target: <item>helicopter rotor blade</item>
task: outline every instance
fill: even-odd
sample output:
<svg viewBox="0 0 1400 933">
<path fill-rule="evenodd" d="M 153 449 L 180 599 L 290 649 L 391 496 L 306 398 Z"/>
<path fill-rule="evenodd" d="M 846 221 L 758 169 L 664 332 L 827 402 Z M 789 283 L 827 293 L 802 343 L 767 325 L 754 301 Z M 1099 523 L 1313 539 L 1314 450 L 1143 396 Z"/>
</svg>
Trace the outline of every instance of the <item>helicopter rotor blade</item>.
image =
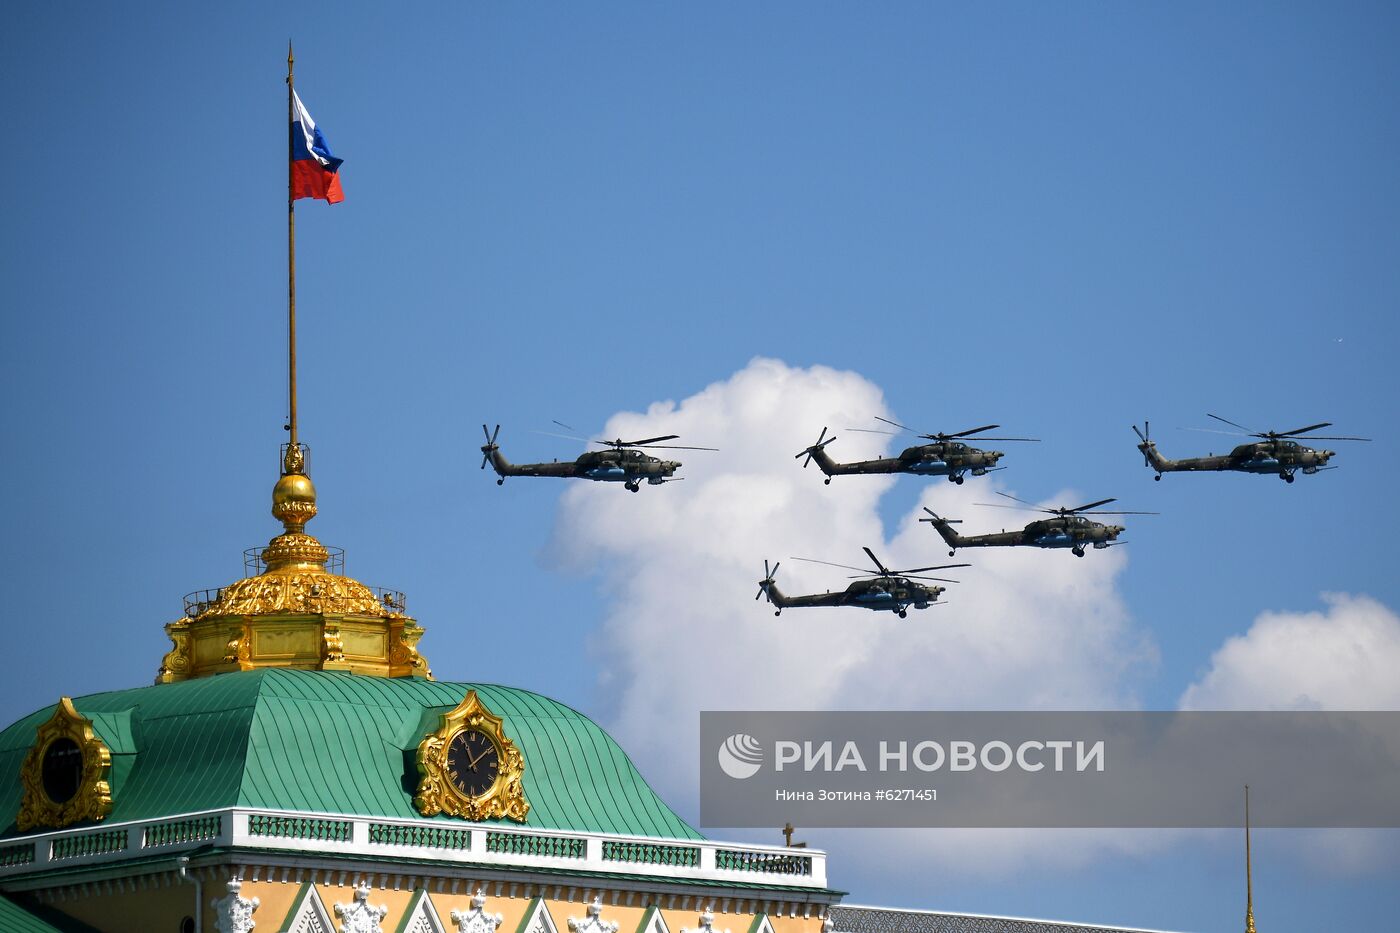
<svg viewBox="0 0 1400 933">
<path fill-rule="evenodd" d="M 589 443 L 589 439 L 576 435 L 534 430 L 531 432 L 540 435 L 573 440 L 585 443 Z"/>
<path fill-rule="evenodd" d="M 928 513 L 931 518 L 922 518 L 918 520 L 921 522 L 927 522 L 942 521 L 948 524 L 960 524 L 963 520 L 955 519 L 947 519 L 943 518 L 925 506 L 924 511 Z"/>
<path fill-rule="evenodd" d="M 877 576 L 880 574 L 873 574 L 862 568 L 849 565 L 845 565 L 821 560 L 797 557 L 791 557 L 789 559 L 821 564 L 834 567 L 856 571 L 864 576 Z"/>
<path fill-rule="evenodd" d="M 828 444 L 832 442 L 837 438 L 834 434 L 829 438 L 826 437 L 828 426 L 823 426 L 822 430 L 817 442 L 813 445 L 796 454 L 794 458 L 802 458 L 805 454 L 806 458 L 803 464 L 804 469 L 809 466 L 815 451 L 822 449 Z"/>
<path fill-rule="evenodd" d="M 901 570 L 891 572 L 900 575 L 912 575 L 927 571 L 950 569 L 964 567 L 970 567 L 971 563 L 957 563 L 953 564 L 939 565 Z"/>
<path fill-rule="evenodd" d="M 1230 432 L 1212 429 L 1189 427 L 1184 429 L 1185 430 L 1201 433 L 1212 433 L 1220 435 L 1235 437 L 1260 437 L 1267 436 L 1252 433 Z"/>
<path fill-rule="evenodd" d="M 1207 413 L 1207 416 L 1240 429 L 1250 435 L 1253 435 L 1257 432 L 1252 432 L 1249 428 L 1214 414 Z"/>
<path fill-rule="evenodd" d="M 625 441 L 618 439 L 611 441 L 594 440 L 593 442 L 606 446 L 621 447 L 636 447 L 673 439 L 677 439 L 680 435 L 665 435 L 633 441 Z"/>
<path fill-rule="evenodd" d="M 480 468 L 484 470 L 489 460 L 491 450 L 496 447 L 496 439 L 499 433 L 500 425 L 497 425 L 494 433 L 488 431 L 487 426 L 483 424 L 483 431 L 487 441 L 486 447 L 483 451 L 483 459 Z"/>
<path fill-rule="evenodd" d="M 693 446 L 663 445 L 651 444 L 649 445 L 640 445 L 652 449 L 671 449 L 717 451 L 720 449 L 716 448 Z M 628 446 L 639 446 L 637 445 L 625 445 Z"/>
<path fill-rule="evenodd" d="M 848 576 L 847 579 L 879 579 L 889 577 L 898 577 L 906 579 L 929 580 L 948 583 L 959 583 L 960 581 L 944 578 L 898 572 L 899 573 L 881 574 L 868 573 Z"/>
<path fill-rule="evenodd" d="M 1287 437 L 1305 433 L 1332 425 L 1330 422 L 1324 422 L 1284 432 L 1269 432 L 1270 435 L 1276 437 Z"/>
<path fill-rule="evenodd" d="M 1094 509 L 1098 506 L 1110 503 L 1117 500 L 1114 498 L 1108 498 L 1070 509 L 1061 509 L 1055 510 L 1066 513 L 1081 513 L 1087 510 Z"/>
<path fill-rule="evenodd" d="M 898 432 L 882 430 L 883 429 L 873 429 L 851 428 L 849 427 L 845 430 L 863 433 L 874 433 L 889 436 L 897 436 Z"/>
<path fill-rule="evenodd" d="M 975 502 L 974 505 L 982 507 L 988 507 L 1012 510 L 1045 512 L 1052 514 L 1056 514 L 1056 510 L 1052 509 L 1046 509 L 1030 505 L 1022 506 L 1015 506 L 992 503 Z"/>
<path fill-rule="evenodd" d="M 1358 441 L 1369 442 L 1373 440 L 1369 438 L 1346 436 L 1311 436 L 1298 439 L 1303 440 L 1337 440 Z"/>
<path fill-rule="evenodd" d="M 1036 438 L 1016 437 L 996 437 L 989 436 L 976 438 L 978 442 L 993 441 L 1001 442 L 1005 441 L 1026 442 L 1041 442 L 1041 439 Z M 954 438 L 959 435 L 953 435 Z"/>
<path fill-rule="evenodd" d="M 1141 511 L 1081 511 L 1076 514 L 1091 515 L 1160 515 L 1161 513 L 1157 512 Z"/>
<path fill-rule="evenodd" d="M 1000 424 L 991 424 L 955 433 L 936 435 L 941 438 L 957 438 L 964 437 L 1000 427 Z"/>
<path fill-rule="evenodd" d="M 998 491 L 997 494 L 1014 501 L 1019 502 L 1026 506 L 1036 509 L 1040 509 L 1040 507 L 1027 501 L 1003 492 Z"/>
<path fill-rule="evenodd" d="M 558 421 L 554 419 L 551 419 L 552 423 L 564 428 L 570 431 L 574 431 L 578 430 L 571 426 Z"/>
<path fill-rule="evenodd" d="M 892 572 L 882 564 L 880 560 L 876 557 L 871 549 L 867 546 L 862 548 L 879 570 L 882 575 L 887 575 Z"/>
<path fill-rule="evenodd" d="M 1135 433 L 1143 443 L 1147 443 L 1147 438 L 1145 434 L 1134 424 L 1132 428 Z"/>
<path fill-rule="evenodd" d="M 879 416 L 875 416 L 876 420 L 889 424 L 909 433 L 916 433 L 911 428 L 889 419 Z"/>
</svg>

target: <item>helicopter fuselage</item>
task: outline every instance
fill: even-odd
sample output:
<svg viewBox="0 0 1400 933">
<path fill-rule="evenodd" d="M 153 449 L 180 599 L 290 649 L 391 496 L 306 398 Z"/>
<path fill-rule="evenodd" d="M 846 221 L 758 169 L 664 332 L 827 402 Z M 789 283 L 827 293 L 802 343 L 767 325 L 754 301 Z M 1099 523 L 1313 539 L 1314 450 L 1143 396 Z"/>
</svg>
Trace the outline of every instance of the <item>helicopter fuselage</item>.
<svg viewBox="0 0 1400 933">
<path fill-rule="evenodd" d="M 951 523 L 941 518 L 931 519 L 931 524 L 949 547 L 950 557 L 960 548 L 975 547 L 1005 547 L 1026 546 L 1051 549 L 1070 549 L 1078 556 L 1083 556 L 1086 547 L 1101 549 L 1109 547 L 1124 530 L 1124 526 L 1104 524 L 1078 515 L 1066 515 L 1032 521 L 1019 531 L 1005 531 L 997 533 L 963 536 L 954 530 Z"/>
<path fill-rule="evenodd" d="M 842 591 L 831 593 L 794 596 L 784 595 L 771 580 L 761 584 L 779 611 L 786 608 L 853 606 L 879 611 L 891 611 L 903 615 L 909 608 L 926 609 L 947 589 L 942 586 L 929 586 L 900 576 L 890 576 L 853 581 Z"/>
<path fill-rule="evenodd" d="M 842 463 L 835 461 L 820 447 L 811 448 L 812 457 L 828 478 L 837 475 L 894 473 L 905 473 L 930 476 L 947 476 L 951 482 L 960 483 L 967 472 L 979 476 L 997 468 L 996 463 L 1004 454 L 1000 451 L 979 449 L 959 441 L 945 441 L 908 447 L 897 457 Z"/>
<path fill-rule="evenodd" d="M 1165 458 L 1158 451 L 1154 441 L 1147 440 L 1137 445 L 1158 479 L 1167 472 L 1190 472 L 1229 471 L 1260 474 L 1276 474 L 1291 483 L 1295 472 L 1313 474 L 1326 467 L 1335 451 L 1315 449 L 1290 439 L 1278 439 L 1239 444 L 1227 455 L 1214 455 L 1176 460 Z"/>
<path fill-rule="evenodd" d="M 603 482 L 621 482 L 634 492 L 643 481 L 653 486 L 670 481 L 681 463 L 662 459 L 634 449 L 618 448 L 587 452 L 572 461 L 526 464 L 511 464 L 498 449 L 483 447 L 499 477 L 498 483 L 511 476 L 577 478 Z"/>
</svg>

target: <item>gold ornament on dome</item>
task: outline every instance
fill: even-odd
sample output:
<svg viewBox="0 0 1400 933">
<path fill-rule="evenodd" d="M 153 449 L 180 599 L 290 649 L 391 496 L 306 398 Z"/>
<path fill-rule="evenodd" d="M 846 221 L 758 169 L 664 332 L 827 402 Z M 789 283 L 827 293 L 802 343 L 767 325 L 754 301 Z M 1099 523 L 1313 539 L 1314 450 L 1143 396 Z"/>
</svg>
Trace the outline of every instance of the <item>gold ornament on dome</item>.
<svg viewBox="0 0 1400 933">
<path fill-rule="evenodd" d="M 108 779 L 111 762 L 110 750 L 94 732 L 92 722 L 78 712 L 69 697 L 61 698 L 52 717 L 37 730 L 36 738 L 21 766 L 23 796 L 16 826 L 21 832 L 36 828 L 63 828 L 79 822 L 103 820 L 112 810 L 111 788 Z"/>
<path fill-rule="evenodd" d="M 403 613 L 391 608 L 369 588 L 353 579 L 318 571 L 301 573 L 268 573 L 246 578 L 220 588 L 217 599 L 202 607 L 195 618 L 230 616 L 257 616 L 277 613 L 361 615 L 382 618 L 404 618 Z"/>
<path fill-rule="evenodd" d="M 529 808 L 523 789 L 524 759 L 517 747 L 503 732 L 501 718 L 491 713 L 479 700 L 474 690 L 470 690 L 460 705 L 443 715 L 439 729 L 425 735 L 418 747 L 416 759 L 420 778 L 413 805 L 422 815 L 430 817 L 441 813 L 475 821 L 504 817 L 519 822 L 525 822 Z"/>
</svg>

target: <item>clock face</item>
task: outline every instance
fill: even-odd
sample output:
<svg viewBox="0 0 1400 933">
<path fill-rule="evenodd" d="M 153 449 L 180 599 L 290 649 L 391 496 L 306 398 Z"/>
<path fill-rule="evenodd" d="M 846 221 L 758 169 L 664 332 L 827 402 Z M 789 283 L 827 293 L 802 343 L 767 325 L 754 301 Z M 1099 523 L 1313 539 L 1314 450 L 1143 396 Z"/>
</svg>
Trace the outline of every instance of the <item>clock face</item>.
<svg viewBox="0 0 1400 933">
<path fill-rule="evenodd" d="M 465 729 L 454 734 L 447 748 L 447 774 L 455 788 L 467 797 L 476 798 L 484 797 L 495 784 L 500 769 L 500 752 L 494 740 L 488 734 L 476 729 Z"/>
</svg>

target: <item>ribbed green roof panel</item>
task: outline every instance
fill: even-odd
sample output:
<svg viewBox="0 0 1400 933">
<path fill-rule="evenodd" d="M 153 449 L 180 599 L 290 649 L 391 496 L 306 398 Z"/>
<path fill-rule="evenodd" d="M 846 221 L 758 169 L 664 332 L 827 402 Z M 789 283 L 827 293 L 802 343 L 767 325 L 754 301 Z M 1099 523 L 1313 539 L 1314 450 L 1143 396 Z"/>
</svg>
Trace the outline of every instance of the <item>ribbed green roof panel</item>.
<svg viewBox="0 0 1400 933">
<path fill-rule="evenodd" d="M 51 919 L 44 919 L 0 894 L 0 931 L 7 933 L 97 933 L 90 927 L 65 917 L 51 909 L 35 907 Z"/>
<path fill-rule="evenodd" d="M 364 677 L 344 673 L 269 669 L 77 698 L 73 703 L 114 751 L 112 820 L 130 820 L 232 806 L 420 819 L 411 803 L 417 775 L 413 756 L 424 732 L 474 688 L 483 703 L 504 721 L 504 731 L 519 747 L 526 761 L 525 794 L 531 805 L 527 827 L 661 837 L 700 838 L 653 791 L 613 739 L 582 714 L 537 694 L 503 686 Z M 50 706 L 0 732 L 0 827 L 12 835 L 20 799 L 19 768 L 38 728 L 53 712 Z"/>
</svg>

